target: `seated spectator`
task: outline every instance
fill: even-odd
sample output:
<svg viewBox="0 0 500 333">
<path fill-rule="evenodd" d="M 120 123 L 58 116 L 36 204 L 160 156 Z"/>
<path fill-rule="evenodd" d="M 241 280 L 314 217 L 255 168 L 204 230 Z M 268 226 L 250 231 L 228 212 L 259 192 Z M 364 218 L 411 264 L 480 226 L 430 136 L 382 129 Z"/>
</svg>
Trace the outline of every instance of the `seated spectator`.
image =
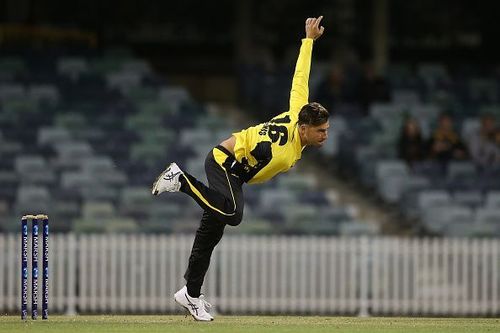
<svg viewBox="0 0 500 333">
<path fill-rule="evenodd" d="M 445 164 L 451 160 L 462 160 L 467 159 L 468 156 L 466 147 L 457 132 L 455 131 L 453 121 L 450 115 L 446 114 L 441 114 L 438 122 L 438 126 L 432 134 L 429 145 L 430 154 L 430 158 Z"/>
<path fill-rule="evenodd" d="M 411 167 L 415 162 L 423 160 L 426 154 L 425 149 L 425 145 L 422 136 L 420 127 L 417 121 L 412 117 L 407 118 L 402 127 L 398 143 L 398 158 L 405 160 L 407 164 Z"/>
<path fill-rule="evenodd" d="M 469 139 L 468 143 L 469 143 L 468 147 L 470 155 L 474 162 L 478 165 L 482 167 L 486 167 L 492 165 L 494 158 L 494 147 L 493 149 L 495 138 L 495 119 L 491 114 L 486 114 L 481 117 L 481 124 L 478 132 L 474 133 Z"/>
</svg>

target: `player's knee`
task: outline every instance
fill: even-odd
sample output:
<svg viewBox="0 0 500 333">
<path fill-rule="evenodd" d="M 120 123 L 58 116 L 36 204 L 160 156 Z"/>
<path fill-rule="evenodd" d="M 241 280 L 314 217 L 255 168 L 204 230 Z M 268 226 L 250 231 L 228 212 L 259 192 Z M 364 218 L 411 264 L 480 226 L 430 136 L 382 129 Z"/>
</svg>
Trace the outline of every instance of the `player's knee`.
<svg viewBox="0 0 500 333">
<path fill-rule="evenodd" d="M 235 226 L 239 225 L 242 221 L 242 216 L 243 216 L 242 212 L 238 211 L 236 211 L 234 215 L 230 217 L 226 220 L 226 224 L 230 225 L 231 226 Z"/>
<path fill-rule="evenodd" d="M 238 218 L 232 218 L 230 219 L 225 223 L 231 226 L 238 226 L 241 222 L 241 218 L 237 219 Z"/>
</svg>

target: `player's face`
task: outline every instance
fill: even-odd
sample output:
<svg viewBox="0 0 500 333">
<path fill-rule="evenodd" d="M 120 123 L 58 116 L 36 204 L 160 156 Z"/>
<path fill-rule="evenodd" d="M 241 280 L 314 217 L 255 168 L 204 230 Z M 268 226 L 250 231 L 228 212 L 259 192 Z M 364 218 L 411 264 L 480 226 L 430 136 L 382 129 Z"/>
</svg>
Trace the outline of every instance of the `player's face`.
<svg viewBox="0 0 500 333">
<path fill-rule="evenodd" d="M 309 145 L 320 147 L 325 143 L 328 137 L 329 121 L 327 121 L 327 122 L 321 125 L 317 126 L 312 126 L 310 125 L 305 127 L 305 136 Z"/>
</svg>

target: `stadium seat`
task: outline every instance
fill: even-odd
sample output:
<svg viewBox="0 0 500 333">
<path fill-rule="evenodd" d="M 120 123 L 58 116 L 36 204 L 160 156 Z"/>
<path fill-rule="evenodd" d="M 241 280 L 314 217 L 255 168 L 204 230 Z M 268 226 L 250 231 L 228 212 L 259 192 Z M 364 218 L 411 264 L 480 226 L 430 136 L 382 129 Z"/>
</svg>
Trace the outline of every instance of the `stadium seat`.
<svg viewBox="0 0 500 333">
<path fill-rule="evenodd" d="M 151 206 L 153 201 L 153 198 L 150 191 L 148 187 L 124 187 L 121 193 L 119 207 L 120 214 L 127 216 L 133 216 L 139 218 L 144 218 L 149 215 Z"/>
<path fill-rule="evenodd" d="M 88 66 L 87 62 L 84 58 L 78 57 L 62 58 L 58 59 L 57 64 L 57 71 L 60 75 L 67 76 L 75 81 L 79 78 L 81 74 L 88 71 Z"/>
<path fill-rule="evenodd" d="M 466 141 L 473 137 L 474 134 L 478 133 L 480 126 L 480 121 L 478 117 L 470 117 L 465 119 L 462 123 L 461 133 L 461 137 L 465 139 Z"/>
<path fill-rule="evenodd" d="M 8 171 L 0 170 L 0 184 L 3 184 L 0 187 L 0 199 L 5 200 L 8 202 L 12 202 L 16 196 L 18 186 L 20 182 L 19 176 L 16 172 L 12 171 Z"/>
<path fill-rule="evenodd" d="M 386 103 L 377 103 L 370 106 L 370 114 L 373 118 L 377 120 L 390 119 L 397 117 L 402 113 L 402 107 L 399 105 L 392 104 Z"/>
<path fill-rule="evenodd" d="M 353 220 L 353 216 L 346 207 L 342 206 L 336 207 L 326 207 L 322 208 L 319 212 L 319 220 L 331 224 L 338 224 L 342 222 L 347 222 Z"/>
<path fill-rule="evenodd" d="M 116 212 L 114 207 L 111 203 L 102 201 L 98 202 L 91 201 L 89 202 L 84 202 L 82 205 L 82 217 L 85 219 L 95 219 L 99 220 L 116 217 Z"/>
<path fill-rule="evenodd" d="M 121 70 L 123 71 L 108 73 L 106 76 L 106 80 L 108 88 L 112 89 L 116 89 L 124 95 L 126 95 L 130 89 L 140 86 L 142 78 L 142 74 L 135 72 L 125 71 Z"/>
<path fill-rule="evenodd" d="M 112 160 L 109 156 L 91 156 L 83 161 L 81 166 L 81 170 L 84 172 L 92 174 L 93 173 L 97 173 L 103 171 L 114 170 L 115 166 Z"/>
<path fill-rule="evenodd" d="M 103 182 L 99 182 L 92 178 L 92 182 L 83 184 L 78 190 L 78 192 L 83 200 L 90 201 L 100 201 L 117 202 L 119 195 L 119 190 L 115 187 L 111 186 L 108 184 L 103 184 Z"/>
<path fill-rule="evenodd" d="M 43 84 L 39 85 L 31 85 L 27 91 L 27 97 L 32 100 L 39 104 L 45 103 L 51 106 L 56 106 L 60 101 L 61 97 L 58 89 L 56 86 L 48 84 Z"/>
<path fill-rule="evenodd" d="M 450 204 L 446 205 L 433 206 L 428 208 L 423 212 L 422 217 L 422 221 L 427 230 L 439 234 L 445 232 L 449 225 L 457 223 L 473 223 L 474 219 L 473 209 L 454 204 Z"/>
<path fill-rule="evenodd" d="M 74 221 L 73 226 L 73 231 L 78 234 L 81 233 L 102 233 L 106 231 L 106 226 L 104 222 L 103 224 L 103 220 L 98 220 L 94 218 L 89 219 L 79 218 Z"/>
<path fill-rule="evenodd" d="M 346 222 L 339 225 L 339 234 L 345 236 L 353 236 L 372 235 L 376 235 L 380 233 L 380 226 L 375 223 L 359 221 L 354 221 L 350 222 Z"/>
<path fill-rule="evenodd" d="M 420 120 L 431 121 L 429 122 L 435 121 L 438 117 L 440 113 L 440 110 L 438 106 L 430 104 L 416 104 L 409 107 L 409 111 L 410 115 L 416 119 Z"/>
<path fill-rule="evenodd" d="M 155 98 L 142 101 L 138 103 L 139 114 L 143 114 L 146 116 L 152 116 L 157 118 L 162 117 L 168 116 L 171 121 L 171 116 L 175 115 L 179 113 L 179 109 L 172 103 L 174 102 L 162 101 L 158 96 L 158 92 L 155 91 Z M 138 89 L 144 89 L 144 87 L 138 87 L 131 90 L 132 94 Z"/>
<path fill-rule="evenodd" d="M 199 143 L 210 143 L 214 145 L 219 143 L 214 143 L 213 138 L 213 133 L 207 128 L 186 128 L 180 134 L 179 143 L 184 146 L 191 146 L 195 145 Z"/>
<path fill-rule="evenodd" d="M 84 115 L 76 112 L 67 112 L 59 115 L 58 114 L 55 120 L 55 124 L 57 127 L 67 129 L 71 133 L 78 132 L 87 128 L 87 121 Z"/>
<path fill-rule="evenodd" d="M 49 190 L 45 187 L 41 186 L 29 185 L 20 185 L 17 190 L 17 196 L 16 201 L 14 207 L 14 211 L 16 216 L 21 216 L 26 214 L 30 214 L 34 212 L 45 212 L 49 214 L 51 210 L 51 196 Z"/>
<path fill-rule="evenodd" d="M 24 120 L 33 120 L 37 119 L 36 115 L 40 113 L 40 109 L 38 103 L 24 97 L 19 99 L 9 99 L 3 101 L 3 117 L 8 118 L 16 122 Z"/>
<path fill-rule="evenodd" d="M 381 160 L 376 162 L 375 168 L 375 172 L 377 187 L 380 189 L 388 178 L 396 176 L 408 176 L 409 172 L 407 165 L 401 160 Z"/>
<path fill-rule="evenodd" d="M 112 56 L 105 56 L 103 57 L 96 57 L 90 60 L 89 65 L 89 71 L 96 75 L 102 76 L 110 73 L 119 71 L 121 68 L 122 62 L 119 58 Z"/>
<path fill-rule="evenodd" d="M 185 163 L 185 169 L 191 174 L 197 178 L 204 182 L 206 181 L 205 169 L 204 164 L 205 160 L 205 156 L 196 156 L 198 157 L 193 157 L 188 159 Z M 204 150 L 206 152 L 210 150 Z"/>
<path fill-rule="evenodd" d="M 442 190 L 424 190 L 418 194 L 417 202 L 418 208 L 422 211 L 424 211 L 431 207 L 436 206 L 442 206 L 447 205 L 451 203 L 451 198 L 450 194 L 446 191 Z"/>
<path fill-rule="evenodd" d="M 461 205 L 472 208 L 475 208 L 482 205 L 483 203 L 483 196 L 481 192 L 481 191 L 476 190 L 473 190 L 469 191 L 460 191 L 453 193 L 453 202 L 459 205 Z"/>
<path fill-rule="evenodd" d="M 487 207 L 483 208 L 479 208 L 476 213 L 476 223 L 483 224 L 493 224 L 499 226 L 500 226 L 500 208 L 494 208 Z"/>
<path fill-rule="evenodd" d="M 93 149 L 88 143 L 84 142 L 72 141 L 67 142 L 60 142 L 53 146 L 58 155 L 55 161 L 56 166 L 62 168 L 76 168 L 80 167 L 85 160 L 91 156 L 93 156 Z"/>
<path fill-rule="evenodd" d="M 486 194 L 485 205 L 486 208 L 500 208 L 500 191 L 491 191 Z"/>
<path fill-rule="evenodd" d="M 148 62 L 144 60 L 132 59 L 128 60 L 123 61 L 121 67 L 122 71 L 127 72 L 136 73 L 142 76 L 144 76 L 151 73 L 152 69 Z"/>
<path fill-rule="evenodd" d="M 66 129 L 61 127 L 41 127 L 38 131 L 37 143 L 41 146 L 45 145 L 49 145 L 51 146 L 57 143 L 71 140 L 70 132 Z"/>
<path fill-rule="evenodd" d="M 500 119 L 500 103 L 499 105 L 498 102 L 495 104 L 491 104 L 483 106 L 480 108 L 479 113 L 481 115 L 486 114 L 490 114 L 497 118 L 495 119 Z"/>
<path fill-rule="evenodd" d="M 306 190 L 299 193 L 298 198 L 299 196 L 299 201 L 304 203 L 307 204 L 312 204 L 318 207 L 326 206 L 330 205 L 330 201 L 325 192 L 312 189 L 309 191 Z M 245 199 L 246 199 L 248 191 L 245 191 Z"/>
<path fill-rule="evenodd" d="M 282 209 L 282 207 L 289 206 L 293 206 L 296 202 L 296 196 L 291 192 L 287 190 L 280 188 L 275 189 L 266 189 L 261 192 L 260 204 L 263 209 L 272 210 L 278 209 Z"/>
<path fill-rule="evenodd" d="M 421 102 L 420 97 L 417 91 L 410 89 L 394 89 L 391 93 L 391 97 L 392 103 L 396 104 L 400 104 L 404 106 L 418 104 Z"/>
<path fill-rule="evenodd" d="M 26 70 L 27 70 L 26 65 L 23 59 L 19 57 L 13 56 L 8 57 L 3 55 L 0 59 L 0 81 L 8 82 L 15 79 L 19 75 L 25 74 Z"/>
<path fill-rule="evenodd" d="M 93 180 L 90 174 L 84 173 L 80 171 L 62 171 L 61 176 L 60 185 L 62 189 L 72 190 L 77 192 L 88 184 L 92 184 Z"/>
<path fill-rule="evenodd" d="M 487 237 L 498 236 L 498 231 L 494 226 L 486 224 L 476 224 L 469 221 L 465 222 L 459 222 L 447 225 L 443 230 L 443 234 L 448 237 Z"/>
<path fill-rule="evenodd" d="M 431 89 L 436 87 L 439 82 L 447 82 L 449 79 L 449 75 L 446 68 L 442 64 L 436 63 L 422 63 L 417 66 L 417 75 L 426 83 L 427 87 Z"/>
<path fill-rule="evenodd" d="M 190 100 L 190 96 L 187 90 L 181 87 L 169 86 L 171 87 L 164 87 L 160 88 L 159 93 L 159 97 L 160 101 L 167 103 L 172 107 L 175 112 L 179 111 L 182 105 Z"/>
<path fill-rule="evenodd" d="M 132 161 L 137 162 L 141 162 L 151 167 L 157 165 L 159 160 L 160 161 L 164 160 L 167 153 L 166 144 L 162 143 L 141 142 L 132 144 L 130 151 L 130 157 Z"/>
<path fill-rule="evenodd" d="M 43 157 L 39 156 L 29 156 L 24 155 L 18 156 L 15 160 L 15 169 L 19 176 L 20 182 L 24 184 L 44 184 L 49 185 L 55 183 L 56 179 L 56 176 L 54 172 L 49 166 Z"/>
<path fill-rule="evenodd" d="M 495 79 L 485 78 L 474 78 L 469 81 L 469 87 L 468 85 L 469 93 L 469 97 L 474 101 L 480 101 L 484 103 L 491 103 L 498 102 L 499 87 Z"/>
<path fill-rule="evenodd" d="M 317 186 L 317 182 L 316 178 L 312 175 L 308 174 L 293 172 L 289 172 L 286 177 L 282 177 L 278 179 L 278 186 L 282 187 L 283 189 L 287 189 L 292 191 L 303 192 L 308 190 L 313 189 Z"/>
<path fill-rule="evenodd" d="M 114 218 L 110 218 L 103 221 L 102 223 L 104 227 L 104 231 L 108 233 L 114 234 L 123 233 L 136 233 L 140 230 L 136 222 L 133 218 L 127 217 L 116 217 Z"/>
<path fill-rule="evenodd" d="M 0 102 L 4 102 L 10 100 L 17 100 L 25 98 L 26 94 L 26 91 L 23 85 L 19 84 L 11 84 L 4 83 L 0 84 Z"/>
<path fill-rule="evenodd" d="M 130 88 L 126 96 L 126 98 L 134 103 L 138 108 L 142 112 L 148 113 L 151 112 L 147 106 L 149 104 L 157 104 L 158 96 L 158 92 L 156 88 L 149 86 L 141 85 L 136 87 L 130 87 Z M 164 107 L 161 109 L 163 110 L 166 108 Z M 162 105 L 166 105 L 163 102 Z"/>
</svg>

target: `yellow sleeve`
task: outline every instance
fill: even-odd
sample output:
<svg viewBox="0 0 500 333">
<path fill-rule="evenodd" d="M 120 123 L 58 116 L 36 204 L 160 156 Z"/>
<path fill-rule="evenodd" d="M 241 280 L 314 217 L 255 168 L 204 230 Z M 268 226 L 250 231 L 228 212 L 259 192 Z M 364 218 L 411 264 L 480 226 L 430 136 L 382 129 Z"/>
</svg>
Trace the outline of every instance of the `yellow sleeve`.
<svg viewBox="0 0 500 333">
<path fill-rule="evenodd" d="M 308 85 L 311 64 L 313 41 L 313 39 L 307 38 L 302 39 L 302 43 L 296 65 L 292 82 L 292 86 L 290 94 L 290 111 L 293 116 L 298 117 L 298 114 L 303 106 L 308 103 L 309 90 Z"/>
</svg>

